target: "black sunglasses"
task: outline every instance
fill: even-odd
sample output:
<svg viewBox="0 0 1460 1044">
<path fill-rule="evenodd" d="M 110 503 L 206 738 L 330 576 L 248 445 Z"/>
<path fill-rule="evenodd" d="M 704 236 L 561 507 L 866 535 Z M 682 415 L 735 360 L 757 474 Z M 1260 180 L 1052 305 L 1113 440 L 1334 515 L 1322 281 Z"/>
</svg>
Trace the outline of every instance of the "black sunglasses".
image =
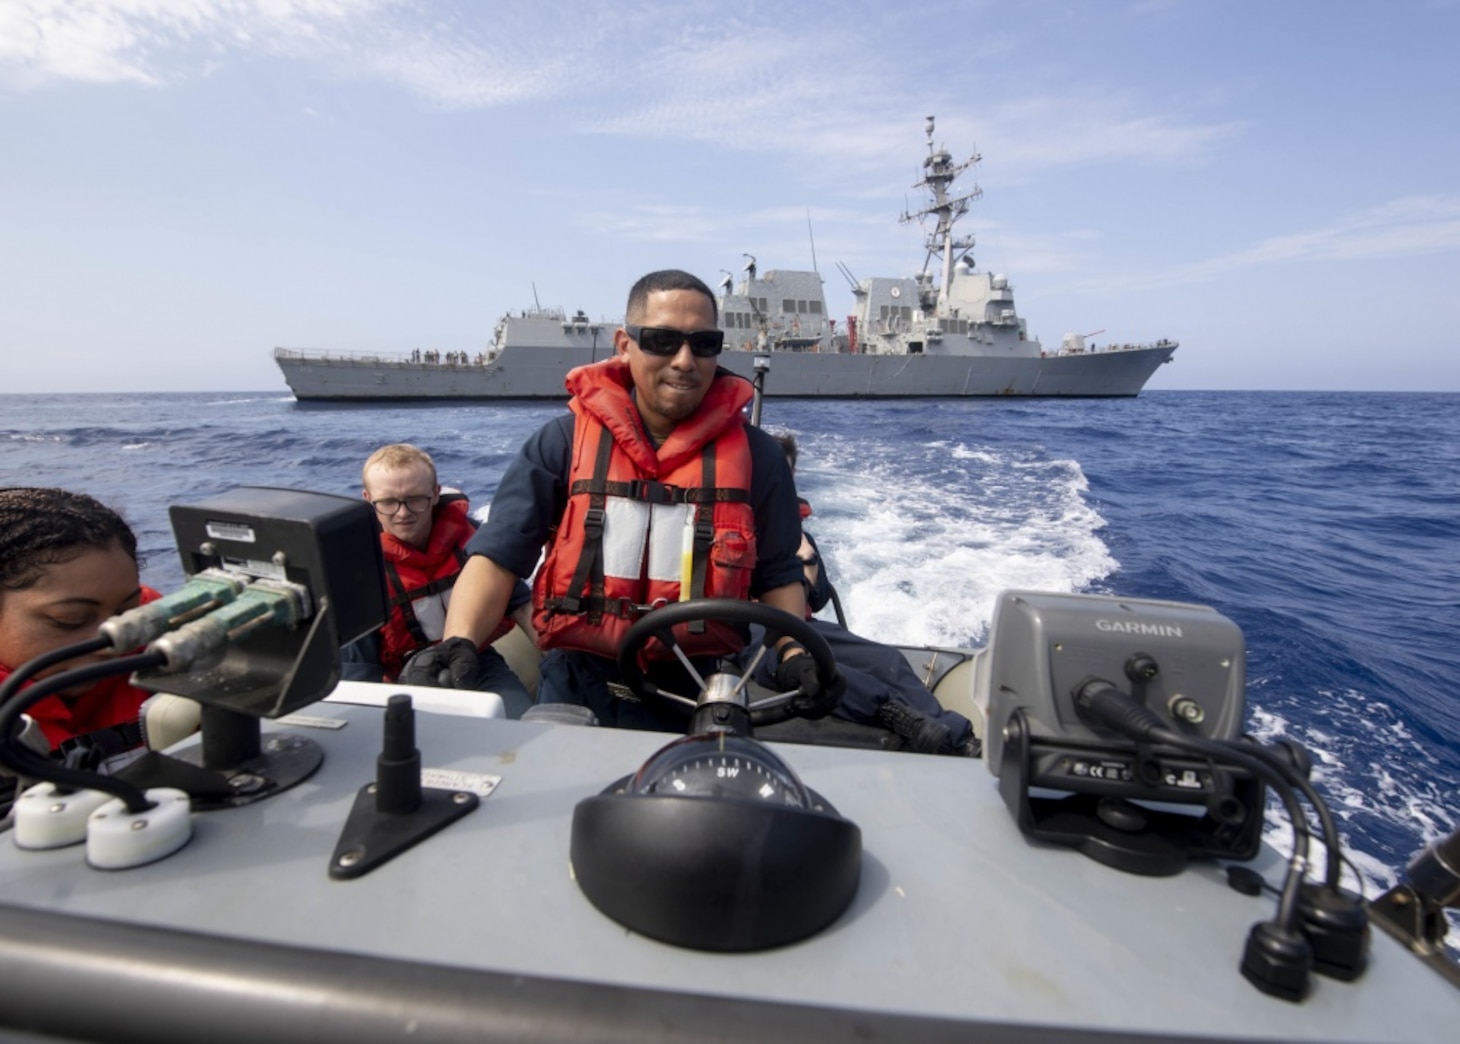
<svg viewBox="0 0 1460 1044">
<path fill-rule="evenodd" d="M 712 330 L 687 332 L 666 328 L 625 324 L 624 329 L 631 338 L 636 341 L 644 352 L 653 356 L 666 357 L 674 356 L 679 352 L 681 345 L 687 342 L 693 355 L 699 358 L 710 358 L 721 354 L 724 342 L 724 330 Z"/>
</svg>

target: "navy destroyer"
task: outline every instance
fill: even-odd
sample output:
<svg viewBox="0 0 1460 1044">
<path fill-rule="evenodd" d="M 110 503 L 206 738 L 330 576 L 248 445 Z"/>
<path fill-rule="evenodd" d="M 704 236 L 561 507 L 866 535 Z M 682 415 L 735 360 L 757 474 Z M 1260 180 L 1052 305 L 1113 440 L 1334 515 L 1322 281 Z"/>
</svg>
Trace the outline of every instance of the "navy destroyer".
<svg viewBox="0 0 1460 1044">
<path fill-rule="evenodd" d="M 927 152 L 916 187 L 928 194 L 925 207 L 902 215 L 903 222 L 920 221 L 928 228 L 923 269 L 910 276 L 857 279 L 841 264 L 854 296 L 853 312 L 840 327 L 827 308 L 821 275 L 817 271 L 760 270 L 750 254 L 738 283 L 728 273 L 719 286 L 719 318 L 727 337 L 721 365 L 748 378 L 761 374 L 767 396 L 854 398 L 1009 396 L 1135 397 L 1158 367 L 1169 360 L 1179 343 L 1165 339 L 1149 344 L 1087 344 L 1085 335 L 1067 333 L 1058 349 L 1046 350 L 1016 311 L 1012 286 L 1005 275 L 977 270 L 971 254 L 975 237 L 955 234 L 955 226 L 982 192 L 976 186 L 960 193 L 954 182 L 981 159 L 977 152 L 961 163 L 934 141 L 934 118 L 927 118 Z M 273 355 L 298 400 L 566 399 L 564 379 L 569 369 L 607 357 L 618 321 L 594 321 L 584 313 L 538 307 L 502 317 L 485 352 L 364 354 L 277 348 Z"/>
</svg>

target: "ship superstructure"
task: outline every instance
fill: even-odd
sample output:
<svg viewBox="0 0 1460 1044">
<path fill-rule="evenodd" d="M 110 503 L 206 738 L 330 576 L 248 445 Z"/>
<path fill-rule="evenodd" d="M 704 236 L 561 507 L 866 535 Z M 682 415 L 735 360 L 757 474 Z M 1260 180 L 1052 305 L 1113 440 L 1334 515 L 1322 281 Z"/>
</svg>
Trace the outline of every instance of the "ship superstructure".
<svg viewBox="0 0 1460 1044">
<path fill-rule="evenodd" d="M 1018 315 L 1008 277 L 975 268 L 973 235 L 958 236 L 955 227 L 982 190 L 957 188 L 957 179 L 981 160 L 976 152 L 960 163 L 934 137 L 934 117 L 927 118 L 927 152 L 916 187 L 927 193 L 926 205 L 901 217 L 928 226 L 923 267 L 912 275 L 858 279 L 840 265 L 854 296 L 853 313 L 840 324 L 827 307 L 822 276 L 817 271 L 760 269 L 754 256 L 746 254 L 739 283 L 727 270 L 718 287 L 720 322 L 727 335 L 721 365 L 747 377 L 768 368 L 765 393 L 773 397 L 904 397 L 1037 396 L 1110 397 L 1137 395 L 1157 368 L 1172 357 L 1177 341 L 1087 347 L 1082 334 L 1067 334 L 1059 350 L 1046 351 Z M 485 352 L 391 356 L 276 349 L 275 356 L 297 398 L 304 400 L 567 398 L 564 380 L 570 369 L 608 357 L 619 320 L 592 320 L 584 313 L 537 307 L 502 317 Z"/>
</svg>

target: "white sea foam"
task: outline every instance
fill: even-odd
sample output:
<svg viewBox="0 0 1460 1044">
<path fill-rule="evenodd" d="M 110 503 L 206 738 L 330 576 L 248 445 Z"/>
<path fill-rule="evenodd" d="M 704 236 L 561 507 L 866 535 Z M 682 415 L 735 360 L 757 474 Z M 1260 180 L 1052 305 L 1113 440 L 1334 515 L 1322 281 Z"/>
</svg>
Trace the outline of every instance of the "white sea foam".
<svg viewBox="0 0 1460 1044">
<path fill-rule="evenodd" d="M 1397 884 L 1400 868 L 1370 853 L 1392 846 L 1379 844 L 1372 835 L 1375 824 L 1398 829 L 1410 839 L 1403 846 L 1413 855 L 1449 833 L 1451 817 L 1446 805 L 1454 799 L 1420 775 L 1396 776 L 1390 764 L 1435 764 L 1435 760 L 1398 719 L 1391 707 L 1352 690 L 1318 692 L 1306 709 L 1334 719 L 1331 729 L 1314 724 L 1295 727 L 1286 715 L 1260 705 L 1248 705 L 1249 732 L 1262 744 L 1289 737 L 1303 744 L 1313 758 L 1312 781 L 1329 806 L 1337 822 L 1348 861 L 1343 882 L 1372 899 Z M 1292 853 L 1293 833 L 1280 801 L 1270 794 L 1263 839 L 1286 856 Z M 1310 853 L 1316 878 L 1326 871 L 1326 856 L 1316 836 Z M 1449 912 L 1453 938 L 1460 938 L 1460 915 Z M 1350 714 L 1359 716 L 1358 724 L 1343 725 Z"/>
<path fill-rule="evenodd" d="M 1017 452 L 933 441 L 916 447 L 864 443 L 852 446 L 835 438 L 804 447 L 797 481 L 817 512 L 807 525 L 818 540 L 854 631 L 895 644 L 972 645 L 983 640 L 998 591 L 1014 587 L 1066 592 L 1084 589 L 1118 568 L 1098 534 L 1105 521 L 1082 497 L 1087 484 L 1078 463 L 1029 450 Z"/>
</svg>

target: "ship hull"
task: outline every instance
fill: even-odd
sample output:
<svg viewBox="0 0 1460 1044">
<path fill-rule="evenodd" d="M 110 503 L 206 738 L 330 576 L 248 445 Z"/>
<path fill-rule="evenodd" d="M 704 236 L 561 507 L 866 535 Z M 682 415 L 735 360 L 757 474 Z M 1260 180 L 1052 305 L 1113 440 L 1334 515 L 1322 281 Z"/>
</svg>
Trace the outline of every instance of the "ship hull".
<svg viewBox="0 0 1460 1044">
<path fill-rule="evenodd" d="M 750 254 L 738 286 L 728 270 L 715 300 L 715 314 L 726 341 L 720 365 L 750 379 L 765 369 L 764 395 L 774 398 L 1134 397 L 1179 345 L 1173 340 L 1085 349 L 1086 335 L 1067 334 L 1059 351 L 1044 351 L 1015 309 L 1014 290 L 1006 275 L 975 269 L 972 236 L 955 236 L 953 228 L 979 190 L 960 195 L 953 184 L 979 157 L 958 164 L 933 138 L 934 120 L 929 117 L 923 181 L 929 200 L 916 216 L 932 220 L 924 269 L 914 275 L 854 280 L 843 265 L 857 302 L 840 330 L 825 299 L 823 278 L 818 270 L 762 270 Z M 565 400 L 567 372 L 611 354 L 620 323 L 537 305 L 501 318 L 485 351 L 474 355 L 416 349 L 407 357 L 388 358 L 275 349 L 275 356 L 293 393 L 301 401 Z M 928 268 L 933 258 L 941 260 L 941 279 Z"/>
<path fill-rule="evenodd" d="M 1175 344 L 1078 354 L 1022 357 L 939 355 L 863 355 L 846 353 L 782 352 L 770 354 L 765 396 L 783 398 L 1076 397 L 1129 397 L 1137 395 L 1157 368 L 1171 357 Z M 299 401 L 562 400 L 568 398 L 563 380 L 570 369 L 607 357 L 607 349 L 582 346 L 507 347 L 492 362 L 480 365 L 432 363 L 276 353 L 276 359 L 291 390 Z M 756 352 L 727 351 L 720 357 L 723 367 L 748 378 L 753 376 Z"/>
</svg>

